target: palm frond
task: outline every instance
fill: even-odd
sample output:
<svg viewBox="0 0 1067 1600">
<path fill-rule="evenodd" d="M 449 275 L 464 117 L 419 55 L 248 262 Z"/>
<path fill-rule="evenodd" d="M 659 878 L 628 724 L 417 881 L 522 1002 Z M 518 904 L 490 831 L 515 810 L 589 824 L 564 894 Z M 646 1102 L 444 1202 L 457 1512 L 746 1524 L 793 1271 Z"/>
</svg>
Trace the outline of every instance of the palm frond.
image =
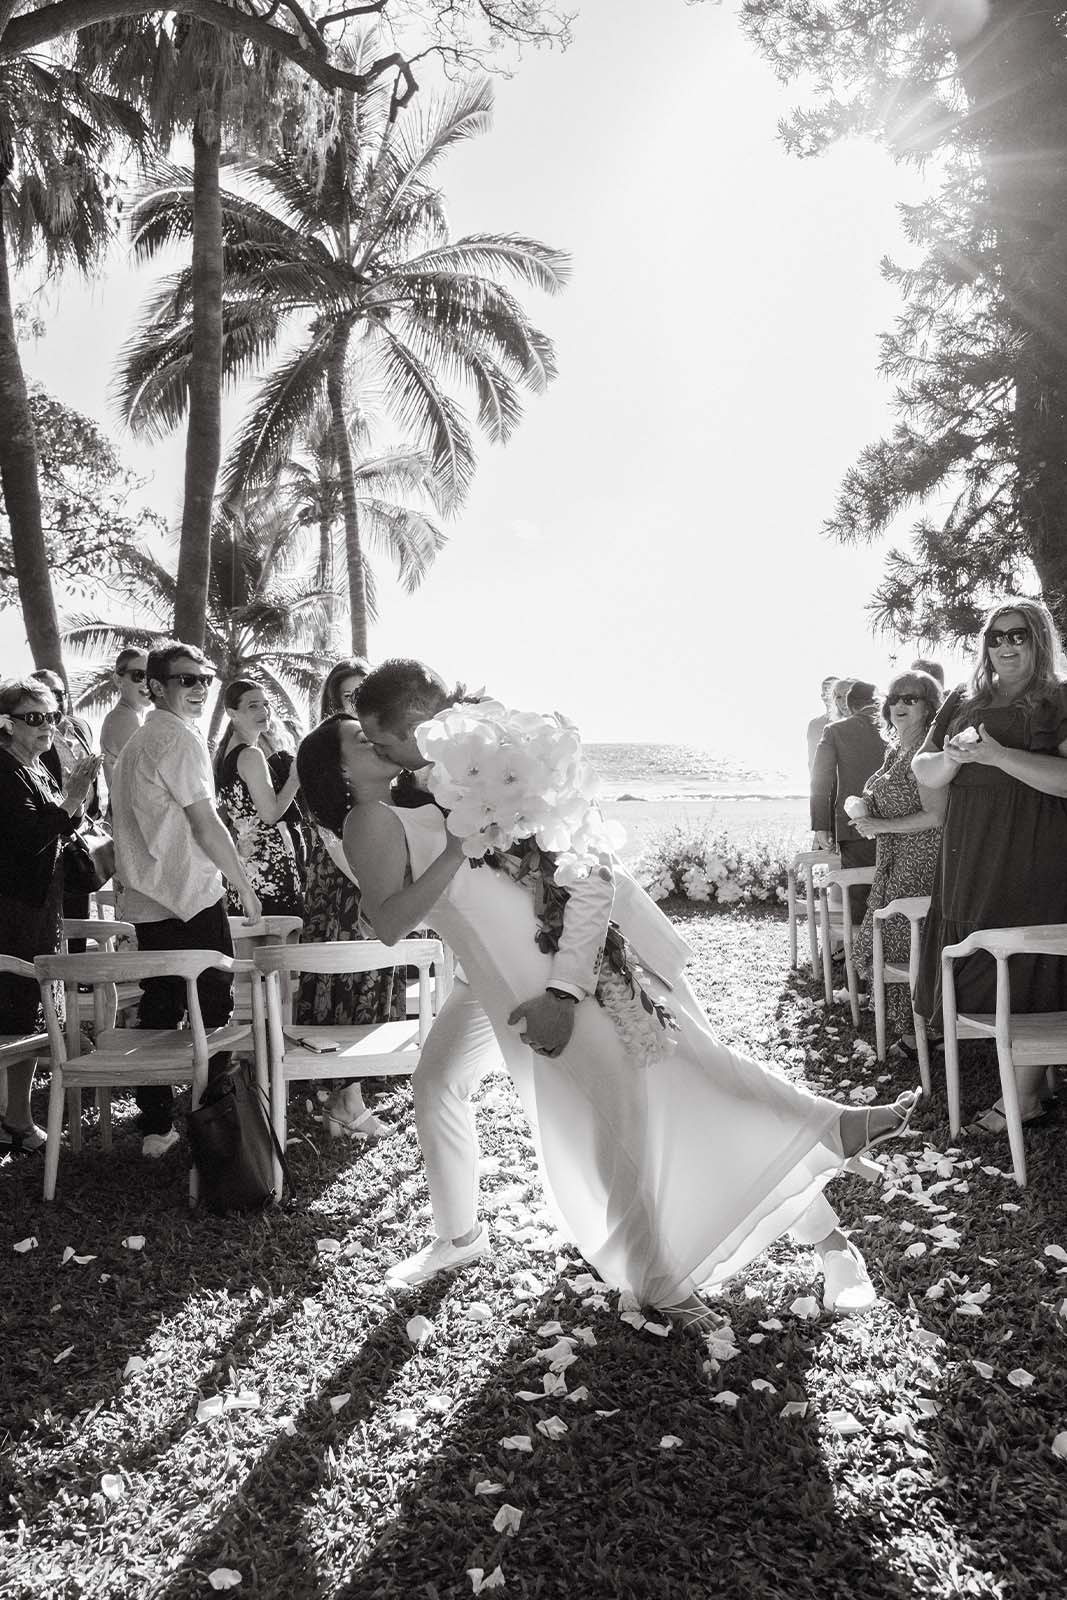
<svg viewBox="0 0 1067 1600">
<path fill-rule="evenodd" d="M 224 464 L 220 481 L 221 492 L 228 498 L 267 479 L 291 451 L 294 434 L 300 423 L 324 392 L 331 335 L 331 329 L 327 326 L 314 333 L 309 343 L 268 375 L 257 392 Z"/>
<path fill-rule="evenodd" d="M 568 253 L 521 235 L 472 234 L 405 260 L 394 269 L 395 275 L 401 278 L 450 274 L 479 277 L 483 275 L 507 272 L 520 281 L 550 294 L 559 293 L 568 283 L 573 261 Z"/>
<path fill-rule="evenodd" d="M 414 593 L 426 576 L 435 558 L 447 542 L 447 535 L 427 516 L 419 510 L 382 500 L 363 500 L 361 504 L 361 525 L 369 542 L 393 561 L 397 568 L 399 580 L 406 593 Z"/>
<path fill-rule="evenodd" d="M 475 460 L 472 442 L 460 407 L 439 387 L 430 368 L 389 327 L 380 327 L 379 355 L 387 381 L 387 403 L 399 422 L 413 439 L 428 450 L 446 503 L 455 504 L 464 498 L 473 476 Z"/>
</svg>

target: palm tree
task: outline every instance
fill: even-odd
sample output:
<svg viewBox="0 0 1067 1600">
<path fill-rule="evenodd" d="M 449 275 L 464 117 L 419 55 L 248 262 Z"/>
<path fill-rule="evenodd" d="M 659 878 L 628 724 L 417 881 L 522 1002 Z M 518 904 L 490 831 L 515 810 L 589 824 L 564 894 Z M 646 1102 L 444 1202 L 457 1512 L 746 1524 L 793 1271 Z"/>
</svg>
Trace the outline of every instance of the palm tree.
<svg viewBox="0 0 1067 1600">
<path fill-rule="evenodd" d="M 314 645 L 333 596 L 320 587 L 306 537 L 296 528 L 274 486 L 255 497 L 218 511 L 213 530 L 204 650 L 222 685 L 238 677 L 250 677 L 262 683 L 297 725 L 304 725 L 302 706 L 321 677 L 321 658 Z M 141 621 L 134 624 L 88 615 L 71 616 L 63 638 L 79 655 L 99 657 L 78 682 L 77 705 L 89 710 L 102 708 L 113 694 L 111 660 L 127 644 L 145 648 L 172 635 L 171 623 L 178 581 L 175 573 L 141 547 L 129 545 L 115 552 L 121 578 L 114 586 L 117 596 Z M 213 740 L 224 713 L 220 691 L 212 713 L 209 735 Z"/>
<path fill-rule="evenodd" d="M 261 384 L 238 436 L 222 487 L 262 482 L 290 452 L 296 430 L 323 399 L 329 405 L 345 526 L 352 648 L 366 653 L 368 608 L 352 448 L 345 417 L 345 382 L 352 354 L 382 393 L 385 405 L 417 448 L 428 451 L 443 505 L 457 507 L 474 473 L 474 448 L 467 421 L 449 388 L 469 388 L 478 400 L 478 421 L 490 440 L 506 440 L 521 415 L 520 388 L 541 392 L 555 373 L 552 342 L 532 325 L 502 276 L 555 293 L 567 280 L 567 256 L 535 240 L 515 235 L 477 234 L 451 241 L 439 192 L 428 180 L 447 150 L 488 127 L 492 93 L 485 82 L 456 86 L 442 99 L 395 117 L 388 92 L 377 87 L 342 108 L 339 131 L 325 152 L 318 181 L 297 149 L 287 148 L 268 162 L 238 164 L 251 195 L 222 193 L 224 249 L 223 368 L 229 380 L 242 378 L 274 354 L 284 336 L 296 341 Z M 130 426 L 149 434 L 174 428 L 185 412 L 185 375 L 192 351 L 188 268 L 161 283 L 122 357 L 121 404 Z M 133 240 L 141 260 L 191 233 L 193 208 L 192 176 L 188 170 L 157 162 L 132 213 Z M 358 69 L 364 55 L 350 51 L 349 64 Z"/>
<path fill-rule="evenodd" d="M 421 584 L 447 537 L 423 508 L 434 501 L 437 486 L 428 452 L 397 448 L 371 453 L 371 424 L 366 414 L 352 405 L 347 420 L 361 547 L 364 542 L 391 558 L 405 592 L 413 593 Z M 334 442 L 334 428 L 329 406 L 320 402 L 297 431 L 295 458 L 284 466 L 285 499 L 298 526 L 314 531 L 318 539 L 317 583 L 325 593 L 335 590 L 335 536 L 344 519 L 344 498 Z M 325 659 L 341 653 L 335 605 L 316 643 Z M 368 619 L 377 621 L 376 584 L 373 568 L 365 558 L 363 564 Z"/>
<path fill-rule="evenodd" d="M 17 344 L 9 264 L 23 265 L 40 249 L 49 269 L 72 263 L 87 272 L 113 234 L 117 214 L 115 187 L 102 164 L 118 143 L 142 144 L 147 134 L 140 116 L 121 99 L 98 91 L 88 77 L 56 63 L 27 55 L 0 61 L 0 484 L 10 528 L 21 608 L 35 664 L 63 672 L 59 625 L 42 527 L 36 442 L 26 383 Z"/>
<path fill-rule="evenodd" d="M 78 34 L 77 59 L 106 74 L 111 87 L 141 103 L 161 143 L 166 147 L 181 128 L 189 128 L 193 146 L 190 293 L 190 352 L 184 379 L 188 408 L 182 516 L 173 630 L 177 637 L 203 646 L 215 491 L 222 451 L 222 313 L 223 247 L 219 176 L 225 132 L 258 145 L 267 139 L 292 83 L 293 69 L 272 53 L 186 16 L 151 18 L 139 16 L 110 20 Z"/>
</svg>

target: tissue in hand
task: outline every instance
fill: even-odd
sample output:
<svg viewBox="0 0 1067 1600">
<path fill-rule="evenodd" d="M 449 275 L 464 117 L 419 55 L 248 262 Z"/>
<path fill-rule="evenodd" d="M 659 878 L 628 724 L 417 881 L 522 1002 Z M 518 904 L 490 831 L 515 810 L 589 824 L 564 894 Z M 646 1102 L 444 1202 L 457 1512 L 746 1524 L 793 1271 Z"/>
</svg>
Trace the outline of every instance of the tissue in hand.
<svg viewBox="0 0 1067 1600">
<path fill-rule="evenodd" d="M 972 726 L 964 729 L 953 738 L 952 743 L 958 746 L 962 746 L 971 745 L 980 742 L 980 736 L 976 728 Z"/>
<path fill-rule="evenodd" d="M 846 798 L 843 804 L 843 809 L 847 817 L 852 820 L 867 817 L 869 813 L 867 804 L 863 797 L 853 795 Z"/>
</svg>

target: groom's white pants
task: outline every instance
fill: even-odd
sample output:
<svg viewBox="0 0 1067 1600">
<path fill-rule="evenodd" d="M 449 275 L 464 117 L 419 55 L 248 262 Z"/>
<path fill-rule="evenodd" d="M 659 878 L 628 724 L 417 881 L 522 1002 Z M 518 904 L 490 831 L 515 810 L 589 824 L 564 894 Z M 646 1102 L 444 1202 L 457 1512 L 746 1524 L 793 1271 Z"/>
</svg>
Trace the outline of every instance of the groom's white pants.
<svg viewBox="0 0 1067 1600">
<path fill-rule="evenodd" d="M 487 1015 L 467 984 L 458 979 L 431 1028 L 412 1079 L 417 1133 L 424 1161 L 437 1236 L 454 1240 L 470 1232 L 476 1226 L 478 1207 L 478 1147 L 472 1096 L 482 1076 L 499 1064 L 502 1050 Z M 795 1241 L 811 1246 L 832 1233 L 839 1225 L 838 1216 L 821 1193 L 790 1231 Z M 506 1052 L 505 1062 L 536 1137 L 536 1115 L 530 1055 L 516 1034 L 516 1048 Z"/>
</svg>

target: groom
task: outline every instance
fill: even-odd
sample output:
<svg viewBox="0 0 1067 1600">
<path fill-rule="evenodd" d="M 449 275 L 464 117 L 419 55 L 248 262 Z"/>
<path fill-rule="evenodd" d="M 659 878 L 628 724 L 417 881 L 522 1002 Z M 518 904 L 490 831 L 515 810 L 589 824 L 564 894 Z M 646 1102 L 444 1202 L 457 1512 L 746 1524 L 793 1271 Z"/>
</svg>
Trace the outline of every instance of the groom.
<svg viewBox="0 0 1067 1600">
<path fill-rule="evenodd" d="M 478 1148 L 471 1097 L 482 1075 L 500 1062 L 500 1050 L 487 1014 L 465 981 L 458 979 L 447 1006 L 431 1029 L 412 1080 L 417 1133 L 424 1159 L 437 1237 L 419 1252 L 389 1269 L 386 1278 L 396 1286 L 414 1287 L 487 1254 L 490 1248 L 488 1226 L 478 1218 Z M 577 1003 L 594 992 L 608 924 L 612 916 L 648 966 L 673 981 L 680 977 L 691 951 L 620 863 L 602 868 L 569 888 L 562 929 L 547 988 L 514 1008 L 509 1024 L 524 1024 L 523 1041 L 536 1053 L 555 1059 L 570 1041 Z M 414 739 L 414 729 L 453 702 L 447 686 L 438 675 L 419 661 L 400 659 L 385 662 L 365 678 L 357 690 L 355 710 L 364 732 L 380 756 L 415 773 L 429 765 Z M 843 1313 L 866 1310 L 877 1299 L 861 1256 L 840 1231 L 836 1214 L 821 1194 L 791 1231 L 798 1243 L 814 1246 L 822 1259 L 825 1281 L 824 1306 Z"/>
</svg>

